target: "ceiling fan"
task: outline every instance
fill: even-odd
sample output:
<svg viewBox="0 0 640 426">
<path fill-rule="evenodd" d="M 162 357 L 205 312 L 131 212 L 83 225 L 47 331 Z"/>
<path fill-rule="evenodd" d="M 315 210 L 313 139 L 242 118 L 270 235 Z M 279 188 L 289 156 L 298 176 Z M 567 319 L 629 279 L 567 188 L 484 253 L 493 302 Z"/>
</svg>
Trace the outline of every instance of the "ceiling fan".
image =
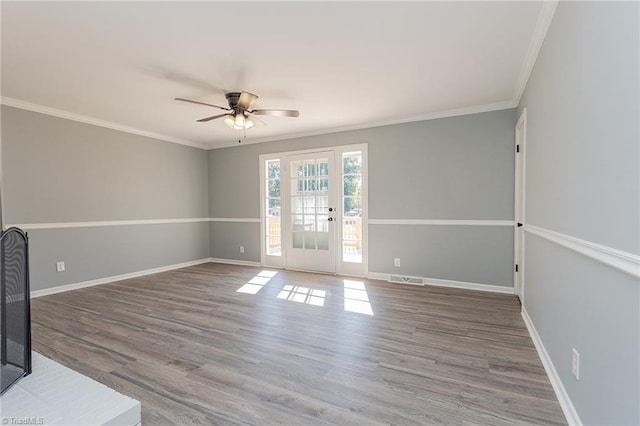
<svg viewBox="0 0 640 426">
<path fill-rule="evenodd" d="M 225 107 L 198 101 L 182 98 L 174 98 L 175 100 L 197 104 L 217 108 L 227 112 L 197 120 L 197 122 L 206 122 L 220 118 L 225 117 L 224 123 L 231 128 L 236 130 L 249 129 L 255 125 L 251 117 L 261 115 L 289 117 L 299 117 L 299 111 L 295 110 L 267 109 L 259 109 L 251 110 L 250 106 L 259 96 L 248 92 L 230 92 L 225 94 L 229 106 Z"/>
</svg>

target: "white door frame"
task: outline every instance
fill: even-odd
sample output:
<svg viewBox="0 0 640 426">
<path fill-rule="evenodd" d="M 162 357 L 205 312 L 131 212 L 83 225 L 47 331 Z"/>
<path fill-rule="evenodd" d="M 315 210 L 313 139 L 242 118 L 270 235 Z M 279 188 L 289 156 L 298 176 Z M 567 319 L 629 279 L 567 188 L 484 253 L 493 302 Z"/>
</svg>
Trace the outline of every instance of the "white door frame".
<svg viewBox="0 0 640 426">
<path fill-rule="evenodd" d="M 524 271 L 525 267 L 524 262 L 524 254 L 525 246 L 524 242 L 525 236 L 524 228 L 525 224 L 525 203 L 526 199 L 525 195 L 526 181 L 526 141 L 527 119 L 527 111 L 526 107 L 521 114 L 515 127 L 515 168 L 514 191 L 514 291 L 524 305 Z"/>
<path fill-rule="evenodd" d="M 312 149 L 273 153 L 259 155 L 260 221 L 260 235 L 259 239 L 260 245 L 261 265 L 265 267 L 285 268 L 284 256 L 286 255 L 284 242 L 281 238 L 282 254 L 279 258 L 275 256 L 267 256 L 265 248 L 266 192 L 265 184 L 266 178 L 265 161 L 275 159 L 282 159 L 289 155 L 310 154 L 329 151 L 334 151 L 336 160 L 335 165 L 336 177 L 339 177 L 339 186 L 342 187 L 342 154 L 357 151 L 362 152 L 362 204 L 363 208 L 362 223 L 362 264 L 342 262 L 342 221 L 343 214 L 342 209 L 342 192 L 339 188 L 339 194 L 337 200 L 338 210 L 337 214 L 339 225 L 335 233 L 336 247 L 336 274 L 363 277 L 368 274 L 368 143 L 349 145 L 321 147 Z M 281 193 L 281 202 L 288 202 L 282 199 Z"/>
</svg>

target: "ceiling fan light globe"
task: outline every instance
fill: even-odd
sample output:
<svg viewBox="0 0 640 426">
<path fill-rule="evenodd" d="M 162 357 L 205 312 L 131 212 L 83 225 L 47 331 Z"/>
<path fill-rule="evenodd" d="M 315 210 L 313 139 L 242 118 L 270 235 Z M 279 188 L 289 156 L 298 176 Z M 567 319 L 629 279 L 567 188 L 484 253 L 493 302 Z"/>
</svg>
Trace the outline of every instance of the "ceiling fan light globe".
<svg viewBox="0 0 640 426">
<path fill-rule="evenodd" d="M 235 123 L 234 123 L 236 128 L 240 128 L 240 129 L 244 128 L 246 120 L 243 114 L 239 113 L 235 115 Z"/>
<path fill-rule="evenodd" d="M 235 120 L 233 115 L 227 115 L 224 120 L 224 122 L 228 127 L 233 128 L 235 127 Z"/>
<path fill-rule="evenodd" d="M 244 127 L 245 129 L 249 129 L 253 127 L 254 126 L 254 122 L 250 119 L 252 118 L 247 118 L 245 122 L 245 126 Z"/>
</svg>

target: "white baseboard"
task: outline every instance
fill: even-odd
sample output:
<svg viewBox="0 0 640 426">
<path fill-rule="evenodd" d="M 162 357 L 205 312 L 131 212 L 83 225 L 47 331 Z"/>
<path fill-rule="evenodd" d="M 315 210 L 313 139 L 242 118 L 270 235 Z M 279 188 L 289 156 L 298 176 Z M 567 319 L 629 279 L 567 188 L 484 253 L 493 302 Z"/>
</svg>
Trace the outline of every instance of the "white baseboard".
<svg viewBox="0 0 640 426">
<path fill-rule="evenodd" d="M 562 410 L 569 425 L 581 426 L 582 423 L 576 410 L 572 403 L 570 398 L 565 388 L 541 339 L 532 321 L 527 312 L 523 307 L 521 314 L 523 319 L 550 381 L 552 386 L 561 406 Z"/>
<path fill-rule="evenodd" d="M 366 274 L 366 278 L 371 279 L 384 281 L 388 281 L 390 274 L 381 273 L 375 272 L 367 272 Z"/>
<path fill-rule="evenodd" d="M 514 288 L 494 285 L 466 282 L 448 280 L 429 278 L 415 277 L 418 278 L 422 278 L 424 282 L 424 285 L 457 288 L 506 294 L 514 294 Z M 374 279 L 388 281 L 391 274 L 374 272 L 368 272 L 366 276 L 370 279 Z M 393 274 L 396 275 L 403 275 L 401 274 Z M 409 285 L 416 285 L 414 284 L 406 284 Z"/>
<path fill-rule="evenodd" d="M 230 259 L 216 258 L 209 258 L 208 260 L 209 262 L 227 264 L 245 266 L 260 267 L 262 266 L 260 262 Z"/>
<path fill-rule="evenodd" d="M 466 282 L 436 279 L 425 278 L 425 285 L 429 285 L 436 286 L 458 288 L 465 289 L 498 293 L 505 294 L 514 294 L 514 287 L 509 287 L 477 283 Z"/>
<path fill-rule="evenodd" d="M 46 289 L 31 291 L 31 298 L 35 298 L 48 295 L 94 286 L 127 279 L 178 269 L 201 264 L 211 262 L 209 258 L 195 260 L 151 269 L 150 269 L 124 274 L 76 283 L 64 285 Z"/>
</svg>

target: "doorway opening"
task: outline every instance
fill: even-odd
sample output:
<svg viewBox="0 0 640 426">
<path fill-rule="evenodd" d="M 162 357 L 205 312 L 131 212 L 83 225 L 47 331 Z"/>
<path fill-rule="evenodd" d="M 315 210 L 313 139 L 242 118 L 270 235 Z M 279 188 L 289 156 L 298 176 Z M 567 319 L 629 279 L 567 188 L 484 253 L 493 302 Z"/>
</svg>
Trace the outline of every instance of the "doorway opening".
<svg viewBox="0 0 640 426">
<path fill-rule="evenodd" d="M 525 108 L 516 124 L 515 133 L 515 181 L 514 204 L 514 291 L 522 303 L 524 300 L 524 239 L 525 211 L 525 161 L 526 139 L 527 112 Z"/>
</svg>

